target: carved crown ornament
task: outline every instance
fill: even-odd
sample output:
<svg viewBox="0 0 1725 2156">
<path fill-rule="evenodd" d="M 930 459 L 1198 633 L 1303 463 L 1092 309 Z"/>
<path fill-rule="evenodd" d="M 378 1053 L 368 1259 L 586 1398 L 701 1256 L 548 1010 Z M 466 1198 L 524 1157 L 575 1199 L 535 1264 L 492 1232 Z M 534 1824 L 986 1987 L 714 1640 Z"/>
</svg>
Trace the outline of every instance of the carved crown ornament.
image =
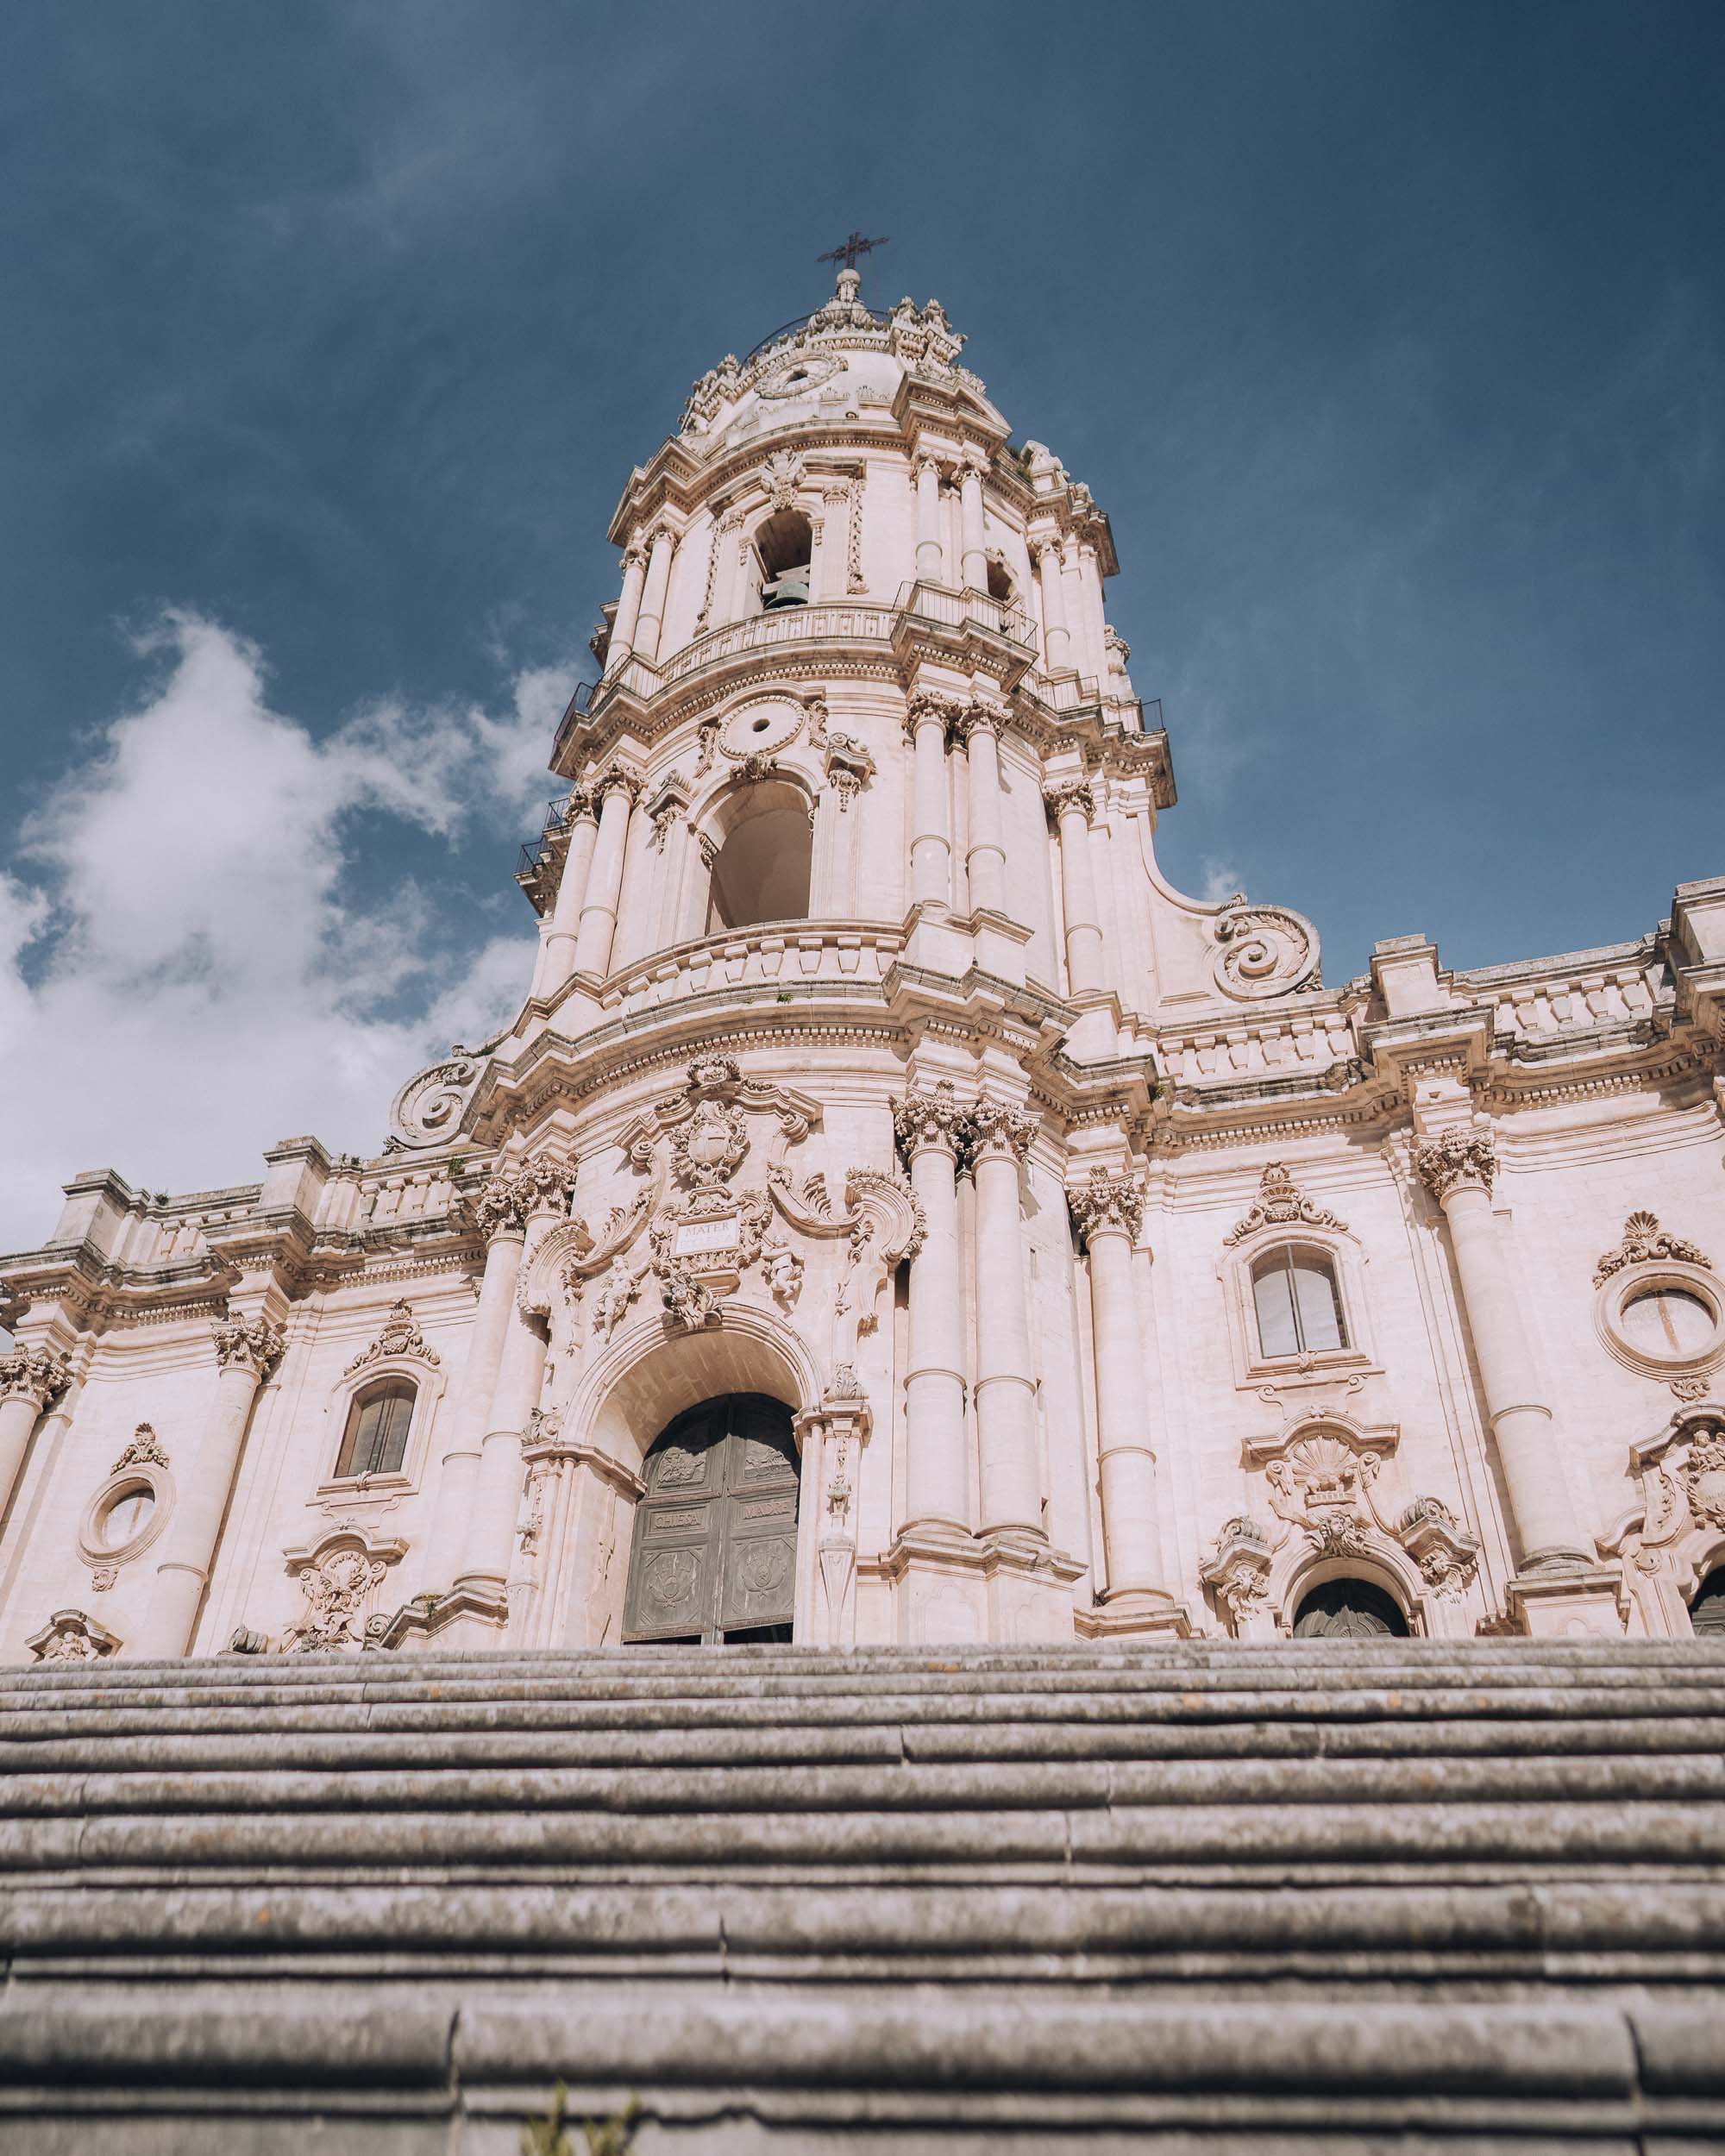
<svg viewBox="0 0 1725 2156">
<path fill-rule="evenodd" d="M 518 1293 L 521 1306 L 571 1330 L 584 1321 L 589 1347 L 608 1344 L 643 1297 L 650 1299 L 673 1332 L 723 1324 L 724 1301 L 758 1268 L 762 1301 L 787 1315 L 802 1297 L 812 1245 L 841 1244 L 832 1288 L 832 1369 L 853 1363 L 856 1334 L 875 1323 L 878 1299 L 894 1269 L 920 1245 L 924 1219 L 914 1196 L 897 1177 L 855 1168 L 845 1177 L 842 1204 L 835 1200 L 825 1175 L 794 1175 L 786 1155 L 806 1138 L 819 1112 L 815 1103 L 787 1088 L 746 1077 L 734 1057 L 715 1051 L 693 1059 L 684 1084 L 627 1126 L 620 1139 L 629 1164 L 649 1181 L 630 1203 L 616 1206 L 595 1233 L 579 1219 L 561 1223 L 540 1241 L 526 1261 Z M 757 1142 L 752 1127 L 763 1120 L 771 1130 L 755 1181 L 746 1178 Z"/>
<path fill-rule="evenodd" d="M 415 1319 L 411 1304 L 405 1300 L 396 1300 L 375 1338 L 347 1367 L 344 1376 L 350 1377 L 377 1363 L 395 1358 L 416 1360 L 434 1368 L 439 1365 L 442 1358 L 427 1343 Z"/>
<path fill-rule="evenodd" d="M 1346 1232 L 1346 1225 L 1333 1212 L 1317 1204 L 1300 1190 L 1289 1169 L 1280 1162 L 1269 1163 L 1262 1172 L 1258 1197 L 1224 1238 L 1225 1247 L 1234 1247 L 1265 1228 L 1302 1225 Z"/>
<path fill-rule="evenodd" d="M 1620 1245 L 1600 1257 L 1592 1277 L 1596 1288 L 1628 1266 L 1656 1261 L 1680 1263 L 1711 1269 L 1711 1259 L 1695 1244 L 1661 1229 L 1658 1218 L 1652 1212 L 1638 1211 L 1627 1217 Z"/>
</svg>

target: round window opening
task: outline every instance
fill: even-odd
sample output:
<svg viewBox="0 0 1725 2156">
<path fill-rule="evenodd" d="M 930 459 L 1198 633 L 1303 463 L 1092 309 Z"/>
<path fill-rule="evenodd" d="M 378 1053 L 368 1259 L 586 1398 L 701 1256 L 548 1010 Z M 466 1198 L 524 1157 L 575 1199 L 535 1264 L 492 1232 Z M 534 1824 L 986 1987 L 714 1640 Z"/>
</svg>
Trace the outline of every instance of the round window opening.
<svg viewBox="0 0 1725 2156">
<path fill-rule="evenodd" d="M 97 1540 L 102 1548 L 110 1551 L 123 1548 L 142 1532 L 155 1508 L 155 1495 L 147 1484 L 139 1483 L 122 1489 L 104 1505 L 97 1525 Z"/>
<path fill-rule="evenodd" d="M 1641 1353 L 1657 1358 L 1689 1358 L 1704 1352 L 1713 1340 L 1716 1326 L 1716 1313 L 1700 1295 L 1683 1288 L 1663 1284 L 1634 1295 L 1625 1304 L 1619 1321 L 1625 1338 Z"/>
</svg>

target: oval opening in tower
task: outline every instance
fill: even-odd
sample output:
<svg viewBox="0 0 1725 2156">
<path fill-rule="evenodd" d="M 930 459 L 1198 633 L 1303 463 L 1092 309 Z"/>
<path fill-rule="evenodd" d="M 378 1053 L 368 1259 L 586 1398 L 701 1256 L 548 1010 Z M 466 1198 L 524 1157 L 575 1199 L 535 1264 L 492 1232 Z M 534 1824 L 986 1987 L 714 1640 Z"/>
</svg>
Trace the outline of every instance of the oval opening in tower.
<svg viewBox="0 0 1725 2156">
<path fill-rule="evenodd" d="M 757 529 L 754 542 L 761 571 L 760 597 L 762 611 L 776 611 L 809 604 L 813 530 L 808 517 L 793 508 L 776 511 Z"/>
</svg>

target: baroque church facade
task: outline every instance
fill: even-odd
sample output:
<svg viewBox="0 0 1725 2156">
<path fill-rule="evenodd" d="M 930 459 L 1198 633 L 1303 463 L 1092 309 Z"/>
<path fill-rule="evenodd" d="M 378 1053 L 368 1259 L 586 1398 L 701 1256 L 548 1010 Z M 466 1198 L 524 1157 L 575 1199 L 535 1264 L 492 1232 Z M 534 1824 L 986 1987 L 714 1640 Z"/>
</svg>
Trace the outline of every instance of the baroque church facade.
<svg viewBox="0 0 1725 2156">
<path fill-rule="evenodd" d="M 513 1025 L 410 1079 L 375 1158 L 284 1138 L 253 1182 L 166 1198 L 104 1171 L 77 1176 L 43 1245 L 0 1261 L 0 1658 L 14 1664 L 370 1650 L 388 1654 L 763 1641 L 841 1651 L 1325 1635 L 1688 1637 L 1725 1617 L 1725 879 L 1681 887 L 1659 926 L 1609 948 L 1456 973 L 1420 935 L 1380 942 L 1364 977 L 1327 986 L 1314 926 L 1288 905 L 1187 898 L 1157 868 L 1156 829 L 1176 798 L 1168 740 L 1106 615 L 1115 548 L 1104 511 L 1047 448 L 1014 442 L 938 303 L 869 311 L 850 268 L 819 311 L 698 382 L 678 429 L 630 479 L 612 523 L 622 584 L 594 641 L 600 667 L 547 747 L 561 791 L 518 878 L 539 920 L 538 962 Z"/>
</svg>

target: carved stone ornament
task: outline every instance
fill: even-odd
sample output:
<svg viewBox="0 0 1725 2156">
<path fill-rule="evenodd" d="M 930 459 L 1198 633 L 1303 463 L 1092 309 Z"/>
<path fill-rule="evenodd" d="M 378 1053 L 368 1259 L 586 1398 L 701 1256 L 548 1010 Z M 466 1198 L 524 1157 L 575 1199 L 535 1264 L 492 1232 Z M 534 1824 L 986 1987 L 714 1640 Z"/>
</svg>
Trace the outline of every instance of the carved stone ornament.
<svg viewBox="0 0 1725 2156">
<path fill-rule="evenodd" d="M 1270 1575 L 1274 1553 L 1271 1541 L 1254 1520 L 1240 1515 L 1226 1522 L 1219 1533 L 1214 1552 L 1201 1569 L 1201 1576 L 1213 1592 L 1218 1608 L 1237 1636 L 1245 1631 L 1251 1620 L 1266 1610 L 1269 1602 Z"/>
<path fill-rule="evenodd" d="M 766 459 L 756 473 L 772 506 L 777 511 L 794 508 L 804 476 L 803 457 L 788 448 L 776 450 Z"/>
<path fill-rule="evenodd" d="M 829 785 L 837 795 L 841 812 L 847 812 L 852 799 L 875 773 L 875 759 L 866 745 L 855 736 L 834 728 L 825 737 L 824 744 L 824 759 Z"/>
<path fill-rule="evenodd" d="M 239 1318 L 217 1321 L 211 1328 L 218 1363 L 223 1370 L 235 1367 L 247 1369 L 260 1382 L 267 1376 L 279 1360 L 285 1344 L 281 1330 L 267 1320 Z"/>
<path fill-rule="evenodd" d="M 1217 948 L 1212 974 L 1221 992 L 1234 1000 L 1254 1001 L 1320 985 L 1318 937 L 1312 924 L 1289 908 L 1232 904 L 1214 922 L 1212 931 Z"/>
<path fill-rule="evenodd" d="M 1650 1212 L 1632 1212 L 1626 1220 L 1622 1242 L 1616 1250 L 1601 1256 L 1592 1278 L 1596 1288 L 1622 1269 L 1638 1263 L 1662 1260 L 1711 1269 L 1711 1260 L 1694 1244 L 1662 1230 L 1656 1216 Z"/>
<path fill-rule="evenodd" d="M 411 1305 L 405 1300 L 395 1301 L 376 1338 L 348 1365 L 344 1375 L 349 1376 L 385 1358 L 409 1357 L 436 1368 L 442 1358 L 429 1346 L 417 1326 Z"/>
<path fill-rule="evenodd" d="M 153 1428 L 148 1423 L 139 1423 L 133 1438 L 113 1464 L 110 1474 L 115 1476 L 129 1468 L 149 1465 L 167 1467 L 170 1462 Z"/>
<path fill-rule="evenodd" d="M 1088 1247 L 1096 1235 L 1113 1232 L 1125 1234 L 1130 1243 L 1136 1245 L 1141 1229 L 1145 1199 L 1141 1182 L 1135 1175 L 1093 1167 L 1082 1186 L 1068 1191 L 1069 1204 L 1076 1225 Z"/>
<path fill-rule="evenodd" d="M 448 1058 L 428 1067 L 410 1078 L 397 1094 L 391 1112 L 389 1137 L 396 1146 L 410 1150 L 441 1144 L 457 1133 L 489 1059 L 457 1050 Z"/>
<path fill-rule="evenodd" d="M 1065 812 L 1076 811 L 1082 814 L 1087 823 L 1094 817 L 1095 805 L 1094 787 L 1087 777 L 1070 776 L 1049 781 L 1043 786 L 1044 799 L 1051 813 L 1057 820 Z"/>
<path fill-rule="evenodd" d="M 495 1173 L 472 1202 L 473 1216 L 487 1241 L 501 1232 L 523 1232 L 530 1213 L 561 1209 L 566 1213 L 575 1187 L 576 1169 L 574 1163 L 557 1161 L 542 1154 L 516 1169 Z"/>
<path fill-rule="evenodd" d="M 1226 1247 L 1233 1247 L 1266 1227 L 1303 1225 L 1346 1232 L 1346 1223 L 1301 1192 L 1287 1168 L 1281 1163 L 1270 1163 L 1262 1171 L 1258 1199 L 1224 1238 Z"/>
<path fill-rule="evenodd" d="M 38 1663 L 76 1663 L 100 1661 L 114 1655 L 121 1643 L 118 1637 L 85 1612 L 69 1608 L 55 1612 L 47 1624 L 24 1642 Z"/>
<path fill-rule="evenodd" d="M 0 1401 L 12 1397 L 30 1400 L 38 1413 L 70 1382 L 71 1372 L 64 1358 L 49 1351 L 35 1346 L 16 1346 L 0 1354 Z"/>
<path fill-rule="evenodd" d="M 715 1189 L 729 1180 L 745 1158 L 749 1150 L 746 1120 L 742 1109 L 710 1096 L 696 1098 L 691 1116 L 674 1136 L 671 1151 L 673 1168 L 680 1181 L 693 1190 Z"/>
<path fill-rule="evenodd" d="M 1413 1156 L 1414 1168 L 1435 1200 L 1440 1202 L 1454 1188 L 1475 1185 L 1490 1193 L 1497 1166 L 1494 1138 L 1489 1130 L 1471 1125 L 1457 1125 L 1416 1146 Z"/>
<path fill-rule="evenodd" d="M 611 1261 L 587 1302 L 590 1328 L 593 1337 L 609 1340 L 638 1294 L 649 1267 L 644 1263 L 632 1269 L 620 1253 Z"/>
<path fill-rule="evenodd" d="M 1427 1587 L 1445 1600 L 1458 1600 L 1472 1584 L 1477 1575 L 1479 1540 L 1462 1526 L 1452 1510 L 1441 1500 L 1429 1495 L 1418 1498 L 1402 1516 L 1396 1537 L 1418 1565 Z"/>
<path fill-rule="evenodd" d="M 1299 1436 L 1277 1456 L 1266 1459 L 1263 1465 L 1271 1510 L 1285 1522 L 1312 1535 L 1324 1549 L 1357 1551 L 1367 1546 L 1362 1539 L 1376 1520 L 1370 1496 L 1383 1461 L 1377 1450 L 1355 1443 L 1351 1434 L 1333 1428 L 1318 1428 Z"/>
<path fill-rule="evenodd" d="M 987 1099 L 977 1101 L 967 1118 L 966 1138 L 972 1160 L 1003 1157 L 1022 1162 L 1038 1128 L 1036 1117 L 1013 1104 Z"/>
<path fill-rule="evenodd" d="M 697 1331 L 714 1321 L 717 1316 L 716 1298 L 712 1289 L 686 1266 L 674 1263 L 659 1274 L 659 1285 L 668 1319 L 677 1330 Z"/>
<path fill-rule="evenodd" d="M 906 723 L 907 735 L 913 740 L 919 726 L 925 724 L 938 724 L 944 734 L 950 732 L 961 718 L 962 707 L 955 699 L 929 689 L 918 689 L 908 699 Z"/>
<path fill-rule="evenodd" d="M 305 1600 L 304 1615 L 283 1635 L 283 1651 L 301 1652 L 358 1650 L 366 1645 L 371 1603 L 391 1564 L 405 1554 L 406 1545 L 399 1541 L 373 1542 L 361 1529 L 344 1526 L 326 1535 L 310 1550 L 290 1553 L 289 1575 L 297 1575 Z"/>
<path fill-rule="evenodd" d="M 894 1126 L 898 1144 L 909 1160 L 923 1150 L 938 1149 L 957 1156 L 968 1135 L 969 1106 L 959 1099 L 950 1081 L 942 1080 L 931 1087 L 913 1087 L 894 1108 Z"/>
<path fill-rule="evenodd" d="M 786 1244 L 775 1238 L 763 1244 L 760 1258 L 770 1293 L 787 1315 L 794 1310 L 800 1293 L 805 1269 L 803 1259 Z"/>
</svg>

